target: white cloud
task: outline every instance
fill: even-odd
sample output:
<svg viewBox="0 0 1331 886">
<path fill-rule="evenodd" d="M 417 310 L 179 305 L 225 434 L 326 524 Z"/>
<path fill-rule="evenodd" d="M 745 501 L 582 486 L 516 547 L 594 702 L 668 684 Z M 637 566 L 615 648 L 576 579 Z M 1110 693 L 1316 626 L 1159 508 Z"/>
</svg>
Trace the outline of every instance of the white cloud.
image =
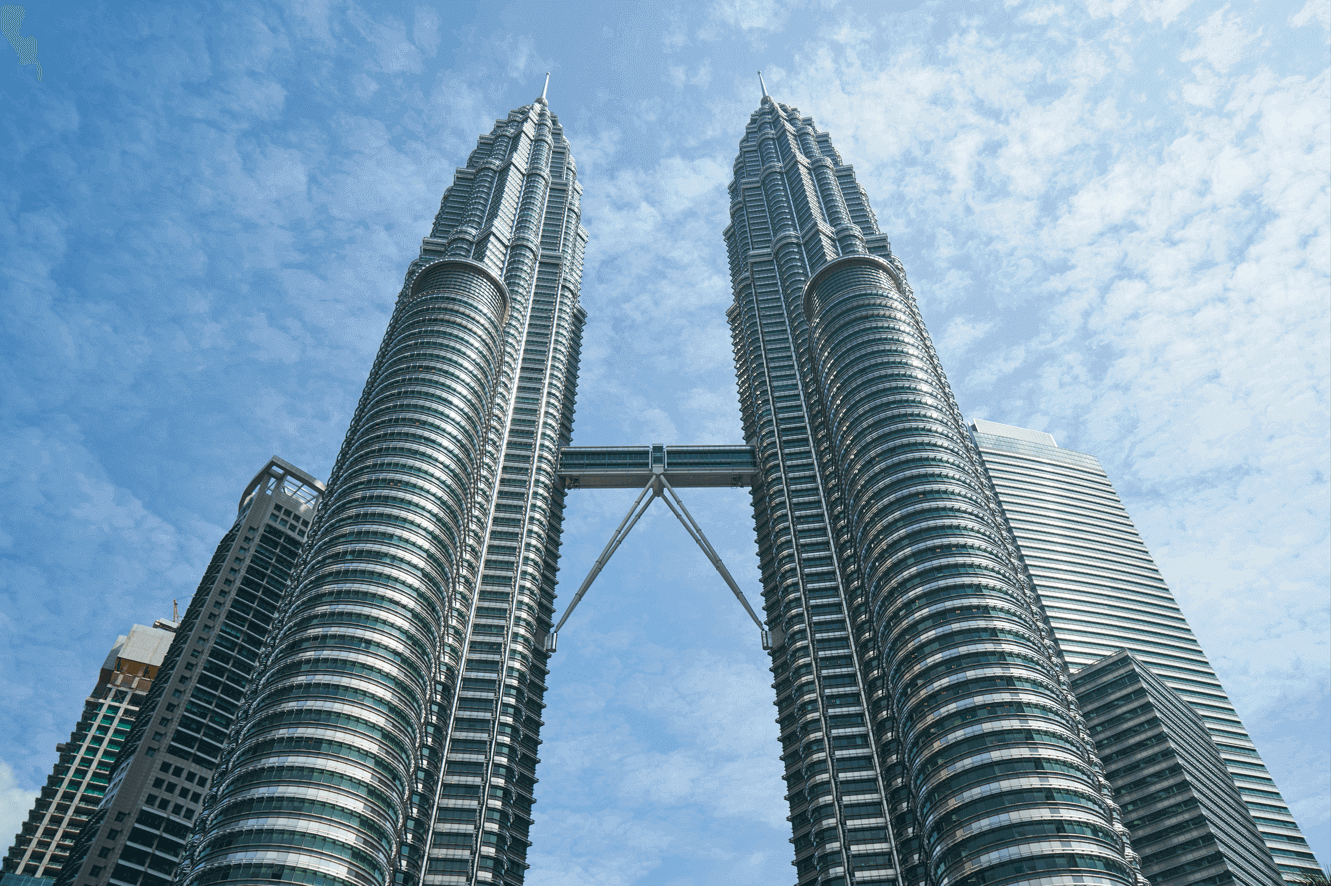
<svg viewBox="0 0 1331 886">
<path fill-rule="evenodd" d="M 1319 22 L 1327 32 L 1331 35 L 1331 7 L 1323 0 L 1307 0 L 1303 8 L 1291 17 L 1290 22 L 1296 27 L 1303 27 L 1313 21 Z"/>
<path fill-rule="evenodd" d="M 37 789 L 26 789 L 20 786 L 11 767 L 7 762 L 0 760 L 0 840 L 9 841 L 19 830 L 22 823 L 26 818 L 39 793 Z"/>
<path fill-rule="evenodd" d="M 1203 60 L 1218 72 L 1226 72 L 1240 59 L 1246 47 L 1261 36 L 1261 28 L 1251 31 L 1245 28 L 1240 17 L 1236 15 L 1228 15 L 1227 7 L 1216 11 L 1197 29 L 1198 44 L 1181 55 L 1183 61 Z"/>
<path fill-rule="evenodd" d="M 942 335 L 936 339 L 936 346 L 945 359 L 958 358 L 971 348 L 974 344 L 985 337 L 996 325 L 991 321 L 984 321 L 968 316 L 957 316 L 950 321 Z"/>
<path fill-rule="evenodd" d="M 670 83 L 678 89 L 688 86 L 697 86 L 704 89 L 708 87 L 712 78 L 712 69 L 710 60 L 705 60 L 692 72 L 685 66 L 671 66 L 668 70 Z"/>
<path fill-rule="evenodd" d="M 738 410 L 736 392 L 728 386 L 721 388 L 707 387 L 695 387 L 686 392 L 681 398 L 680 410 L 688 416 L 689 441 L 702 445 L 727 445 L 742 440 L 743 435 Z"/>
<path fill-rule="evenodd" d="M 420 51 L 409 39 L 405 24 L 397 18 L 379 13 L 371 15 L 353 5 L 348 11 L 348 19 L 351 23 L 369 43 L 370 51 L 363 60 L 366 66 L 389 73 L 420 73 L 422 65 Z"/>
<path fill-rule="evenodd" d="M 737 883 L 766 883 L 789 866 L 789 858 L 741 852 L 733 836 L 756 828 L 780 833 L 787 828 L 775 742 L 774 709 L 766 695 L 771 676 L 753 665 L 751 657 L 720 656 L 705 649 L 679 649 L 680 635 L 669 637 L 670 645 L 627 643 L 622 633 L 600 634 L 601 625 L 623 624 L 622 618 L 606 618 L 613 601 L 602 600 L 569 637 L 550 695 L 538 799 L 549 797 L 561 807 L 558 815 L 537 818 L 530 875 L 545 883 L 592 882 L 617 885 L 639 882 L 651 872 L 679 872 L 695 864 Z M 598 658 L 594 649 L 613 648 L 615 665 L 592 674 L 583 670 Z M 602 595 L 624 588 L 623 570 L 608 574 Z M 704 823 L 725 823 L 718 829 Z"/>
<path fill-rule="evenodd" d="M 417 6 L 414 12 L 413 27 L 413 40 L 427 56 L 434 57 L 439 49 L 441 20 L 437 10 L 427 6 Z"/>
<path fill-rule="evenodd" d="M 786 20 L 789 12 L 789 3 L 784 0 L 714 0 L 708 12 L 714 27 L 724 27 L 737 28 L 742 32 L 755 31 L 772 31 L 781 27 Z"/>
</svg>

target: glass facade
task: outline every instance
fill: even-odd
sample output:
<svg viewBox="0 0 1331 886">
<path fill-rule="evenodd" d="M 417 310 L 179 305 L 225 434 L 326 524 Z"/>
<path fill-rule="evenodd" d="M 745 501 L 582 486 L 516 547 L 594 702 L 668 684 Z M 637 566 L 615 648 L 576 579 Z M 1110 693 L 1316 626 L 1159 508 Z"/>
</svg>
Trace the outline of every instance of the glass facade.
<svg viewBox="0 0 1331 886">
<path fill-rule="evenodd" d="M 1009 524 L 1069 666 L 1075 671 L 1121 649 L 1127 649 L 1195 710 L 1206 725 L 1282 873 L 1291 883 L 1318 870 L 1317 862 L 1201 648 L 1101 466 L 1093 456 L 1057 447 L 1051 435 L 976 419 L 972 424 L 976 441 Z"/>
<path fill-rule="evenodd" d="M 570 440 L 580 332 L 584 316 L 578 297 L 586 233 L 579 224 L 581 191 L 563 130 L 543 98 L 500 119 L 459 169 L 406 280 L 311 530 L 279 609 L 213 780 L 211 801 L 186 849 L 178 880 L 195 886 L 220 883 L 399 884 L 521 883 L 524 878 L 547 660 L 543 645 L 552 612 L 564 491 L 556 476 L 557 452 Z"/>
<path fill-rule="evenodd" d="M 1121 651 L 1078 670 L 1072 683 L 1137 850 L 1141 853 L 1143 871 L 1154 886 L 1219 886 L 1226 883 L 1279 886 L 1282 879 L 1205 726 L 1197 714 L 1131 653 Z"/>
<path fill-rule="evenodd" d="M 143 714 L 134 724 L 102 800 L 75 842 L 70 863 L 59 877 L 57 886 L 167 886 L 175 870 L 237 711 L 314 513 L 323 484 L 276 456 L 249 483 L 241 495 L 236 520 L 220 541 L 164 657 L 157 679 L 143 703 Z"/>
<path fill-rule="evenodd" d="M 745 435 L 759 462 L 753 493 L 767 624 L 775 639 L 772 660 L 799 885 L 865 884 L 1143 883 L 1042 610 L 1024 573 L 907 282 L 850 168 L 807 116 L 766 96 L 745 130 L 730 187 L 731 223 L 725 232 L 735 300 L 729 309 Z"/>
<path fill-rule="evenodd" d="M 134 624 L 128 635 L 121 635 L 103 663 L 96 685 L 85 702 L 83 712 L 68 741 L 55 746 L 60 757 L 3 862 L 4 882 L 19 885 L 28 877 L 35 883 L 50 883 L 69 866 L 77 837 L 88 822 L 95 817 L 110 784 L 112 771 L 126 753 L 125 746 L 137 717 L 142 713 L 177 626 L 171 621 L 159 620 L 152 628 Z"/>
</svg>

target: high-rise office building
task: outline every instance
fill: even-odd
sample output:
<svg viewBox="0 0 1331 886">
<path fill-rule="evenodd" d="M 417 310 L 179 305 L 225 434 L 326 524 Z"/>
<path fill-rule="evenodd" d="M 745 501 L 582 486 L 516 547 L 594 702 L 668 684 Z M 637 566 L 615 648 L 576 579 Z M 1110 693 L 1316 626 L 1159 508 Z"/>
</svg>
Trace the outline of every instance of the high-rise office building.
<svg viewBox="0 0 1331 886">
<path fill-rule="evenodd" d="M 850 167 L 809 118 L 765 95 L 742 138 L 730 188 L 731 222 L 725 233 L 735 300 L 729 309 L 746 441 L 755 448 L 760 472 L 753 489 L 765 609 L 774 640 L 773 665 L 799 884 L 940 883 L 962 886 L 1033 882 L 1138 883 L 1136 863 L 1038 600 L 1023 571 L 904 274 Z"/>
<path fill-rule="evenodd" d="M 1319 868 L 1274 782 L 1097 458 L 1058 447 L 1049 434 L 976 419 L 972 426 L 983 461 L 1064 656 L 1074 672 L 1120 649 L 1127 649 L 1195 710 L 1207 727 L 1282 873 L 1292 882 Z"/>
<path fill-rule="evenodd" d="M 77 837 L 69 862 L 56 881 L 63 886 L 168 886 L 213 772 L 298 552 L 308 531 L 323 484 L 275 456 L 244 488 L 235 521 L 222 538 L 168 648 L 163 643 L 158 677 L 143 702 L 142 715 L 136 720 L 101 801 Z"/>
<path fill-rule="evenodd" d="M 543 97 L 498 121 L 457 174 L 403 287 L 263 658 L 265 668 L 247 693 L 215 779 L 216 797 L 191 838 L 181 877 L 188 884 L 295 882 L 313 884 L 522 883 L 524 876 L 547 657 L 542 637 L 550 627 L 564 492 L 555 475 L 558 450 L 570 438 L 582 311 L 579 292 L 584 243 L 576 169 L 561 127 Z"/>
<path fill-rule="evenodd" d="M 3 883 L 18 885 L 22 876 L 50 883 L 68 864 L 78 833 L 94 815 L 107 790 L 115 764 L 123 757 L 125 744 L 165 658 L 176 627 L 174 622 L 159 620 L 151 627 L 134 624 L 128 634 L 119 636 L 101 668 L 96 684 L 85 703 L 82 714 L 68 741 L 55 746 L 59 759 L 3 862 Z"/>
<path fill-rule="evenodd" d="M 1154 886 L 1217 886 L 1229 883 L 1256 886 L 1280 886 L 1282 878 L 1207 729 L 1195 711 L 1132 654 L 1124 650 L 1077 670 L 1072 682 L 1091 733 L 1142 862 L 1143 872 Z"/>
</svg>

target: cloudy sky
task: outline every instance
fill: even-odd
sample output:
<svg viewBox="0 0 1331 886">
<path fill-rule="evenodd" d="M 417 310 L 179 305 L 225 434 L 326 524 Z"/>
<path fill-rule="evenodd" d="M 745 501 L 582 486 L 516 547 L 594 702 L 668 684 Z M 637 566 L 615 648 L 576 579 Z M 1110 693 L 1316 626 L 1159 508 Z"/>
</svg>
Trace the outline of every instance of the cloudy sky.
<svg viewBox="0 0 1331 886">
<path fill-rule="evenodd" d="M 859 3 L 722 0 L 712 3 L 363 4 L 61 4 L 29 0 L 22 34 L 37 37 L 44 80 L 0 43 L 0 672 L 0 843 L 16 830 L 117 634 L 185 605 L 248 480 L 273 453 L 326 476 L 405 272 L 454 172 L 492 121 L 538 95 L 544 72 L 579 165 L 589 242 L 582 298 L 589 313 L 575 432 L 578 444 L 741 441 L 725 307 L 731 302 L 722 242 L 730 167 L 764 69 L 771 93 L 816 118 L 855 169 L 909 274 L 964 413 L 1040 429 L 1101 458 L 1322 861 L 1329 861 L 1328 418 L 1331 96 L 1328 2 Z M 767 661 L 743 612 L 665 510 L 647 517 L 567 625 L 553 665 L 529 884 L 772 884 L 793 880 Z M 751 596 L 759 590 L 750 509 L 741 491 L 694 490 L 685 498 Z M 562 574 L 576 585 L 630 502 L 620 493 L 572 495 Z"/>
</svg>

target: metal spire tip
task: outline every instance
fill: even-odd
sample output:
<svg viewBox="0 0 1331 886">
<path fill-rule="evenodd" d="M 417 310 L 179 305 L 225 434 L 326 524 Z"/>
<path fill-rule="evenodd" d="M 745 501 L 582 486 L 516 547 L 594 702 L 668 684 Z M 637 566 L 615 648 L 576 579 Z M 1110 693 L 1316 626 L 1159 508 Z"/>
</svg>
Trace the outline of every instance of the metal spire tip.
<svg viewBox="0 0 1331 886">
<path fill-rule="evenodd" d="M 765 85 L 761 71 L 757 71 L 758 75 L 762 92 L 764 98 L 770 98 L 770 96 Z"/>
<path fill-rule="evenodd" d="M 550 72 L 546 72 L 545 77 L 545 81 L 541 95 L 541 99 L 546 100 L 547 96 L 548 87 L 550 79 Z"/>
</svg>

